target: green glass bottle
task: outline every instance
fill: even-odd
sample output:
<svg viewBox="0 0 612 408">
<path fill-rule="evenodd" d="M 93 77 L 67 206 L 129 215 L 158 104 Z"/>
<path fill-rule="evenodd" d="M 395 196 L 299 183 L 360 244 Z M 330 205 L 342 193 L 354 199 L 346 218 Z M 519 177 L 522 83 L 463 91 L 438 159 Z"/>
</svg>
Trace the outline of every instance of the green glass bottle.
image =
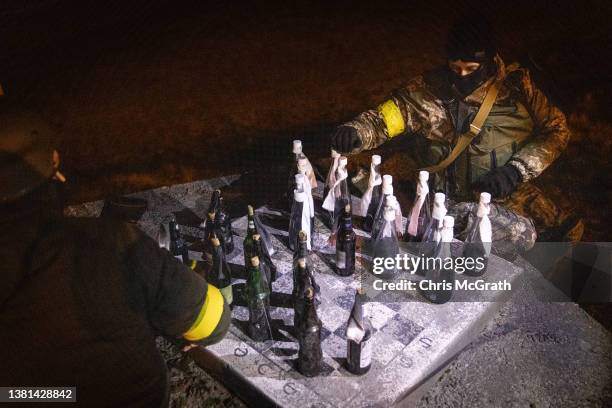
<svg viewBox="0 0 612 408">
<path fill-rule="evenodd" d="M 259 258 L 256 256 L 251 259 L 248 274 L 246 289 L 249 313 L 248 334 L 255 341 L 261 342 L 272 339 L 272 333 L 271 320 L 269 314 L 269 301 L 270 291 L 264 275 L 261 271 Z"/>
</svg>

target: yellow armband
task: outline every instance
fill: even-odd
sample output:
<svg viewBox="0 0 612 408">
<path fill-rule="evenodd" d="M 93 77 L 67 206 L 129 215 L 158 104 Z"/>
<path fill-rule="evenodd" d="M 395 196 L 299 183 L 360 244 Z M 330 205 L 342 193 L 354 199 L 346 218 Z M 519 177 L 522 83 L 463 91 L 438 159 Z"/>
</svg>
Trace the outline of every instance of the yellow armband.
<svg viewBox="0 0 612 408">
<path fill-rule="evenodd" d="M 381 114 L 387 130 L 389 138 L 394 137 L 404 132 L 405 128 L 405 123 L 400 110 L 396 103 L 392 100 L 388 100 L 382 104 L 378 106 L 378 110 Z"/>
<path fill-rule="evenodd" d="M 183 336 L 186 340 L 193 341 L 199 341 L 211 335 L 221 319 L 224 309 L 224 299 L 219 289 L 212 285 L 208 284 L 207 295 L 201 310 L 195 322 L 187 332 Z"/>
</svg>

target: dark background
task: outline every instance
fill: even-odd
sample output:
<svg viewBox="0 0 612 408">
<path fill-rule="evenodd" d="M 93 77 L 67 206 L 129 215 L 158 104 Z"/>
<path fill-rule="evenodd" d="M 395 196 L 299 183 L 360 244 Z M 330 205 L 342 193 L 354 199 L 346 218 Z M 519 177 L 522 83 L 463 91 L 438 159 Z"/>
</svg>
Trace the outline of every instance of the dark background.
<svg viewBox="0 0 612 408">
<path fill-rule="evenodd" d="M 7 94 L 26 103 L 58 127 L 64 169 L 69 178 L 68 199 L 74 203 L 152 187 L 239 172 L 251 173 L 261 200 L 278 193 L 279 184 L 273 182 L 295 137 L 304 138 L 307 154 L 317 163 L 328 154 L 328 132 L 333 126 L 378 103 L 405 80 L 444 61 L 443 47 L 446 31 L 453 19 L 475 3 L 442 1 L 328 2 L 305 3 L 273 1 L 225 4 L 228 2 L 110 1 L 27 0 L 0 4 L 0 80 Z M 608 210 L 612 197 L 609 156 L 612 152 L 611 97 L 610 1 L 539 2 L 522 0 L 496 4 L 491 2 L 476 3 L 495 25 L 502 54 L 507 63 L 517 59 L 539 66 L 538 81 L 567 114 L 573 137 L 565 153 L 537 182 L 563 205 L 573 206 L 587 221 L 586 240 L 610 241 Z M 403 137 L 383 149 L 384 171 L 394 174 L 399 185 L 410 186 L 416 165 L 409 155 L 410 141 Z M 402 206 L 409 206 L 410 188 L 399 189 Z M 369 154 L 351 160 L 351 165 L 369 162 Z"/>
</svg>

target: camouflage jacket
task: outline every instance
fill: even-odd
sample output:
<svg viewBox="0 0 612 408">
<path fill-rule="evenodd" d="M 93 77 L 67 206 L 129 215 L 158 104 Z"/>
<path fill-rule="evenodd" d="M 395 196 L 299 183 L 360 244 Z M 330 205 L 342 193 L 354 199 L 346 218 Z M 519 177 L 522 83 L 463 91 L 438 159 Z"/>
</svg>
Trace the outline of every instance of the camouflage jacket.
<svg viewBox="0 0 612 408">
<path fill-rule="evenodd" d="M 495 59 L 497 67 L 496 76 L 479 87 L 469 96 L 462 98 L 454 91 L 448 80 L 448 69 L 444 67 L 427 72 L 410 80 L 405 86 L 393 92 L 389 98 L 376 108 L 361 113 L 353 120 L 343 125 L 356 128 L 363 144 L 351 153 L 375 148 L 391 138 L 404 133 L 416 133 L 424 137 L 427 143 L 421 158 L 424 165 L 436 164 L 449 154 L 459 135 L 466 131 L 484 99 L 489 84 L 496 79 L 502 83 L 495 103 L 479 135 L 466 150 L 440 178 L 450 178 L 449 174 L 470 184 L 492 168 L 509 163 L 518 169 L 524 182 L 535 178 L 559 156 L 568 143 L 569 133 L 564 114 L 548 100 L 546 96 L 535 86 L 528 70 L 515 64 L 507 66 L 498 55 Z"/>
</svg>

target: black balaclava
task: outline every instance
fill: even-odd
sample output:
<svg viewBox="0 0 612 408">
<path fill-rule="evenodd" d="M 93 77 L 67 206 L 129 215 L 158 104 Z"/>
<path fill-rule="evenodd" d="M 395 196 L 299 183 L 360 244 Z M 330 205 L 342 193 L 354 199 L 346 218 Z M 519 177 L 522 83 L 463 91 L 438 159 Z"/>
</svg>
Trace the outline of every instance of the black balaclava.
<svg viewBox="0 0 612 408">
<path fill-rule="evenodd" d="M 479 69 L 463 77 L 449 69 L 449 75 L 451 83 L 461 95 L 466 96 L 470 94 L 481 85 L 495 74 L 496 68 L 494 57 L 496 54 L 496 48 L 492 28 L 487 19 L 476 13 L 469 13 L 469 14 L 457 20 L 453 25 L 447 37 L 446 50 L 448 60 L 451 61 L 461 60 L 465 62 L 477 62 L 481 64 Z"/>
</svg>

